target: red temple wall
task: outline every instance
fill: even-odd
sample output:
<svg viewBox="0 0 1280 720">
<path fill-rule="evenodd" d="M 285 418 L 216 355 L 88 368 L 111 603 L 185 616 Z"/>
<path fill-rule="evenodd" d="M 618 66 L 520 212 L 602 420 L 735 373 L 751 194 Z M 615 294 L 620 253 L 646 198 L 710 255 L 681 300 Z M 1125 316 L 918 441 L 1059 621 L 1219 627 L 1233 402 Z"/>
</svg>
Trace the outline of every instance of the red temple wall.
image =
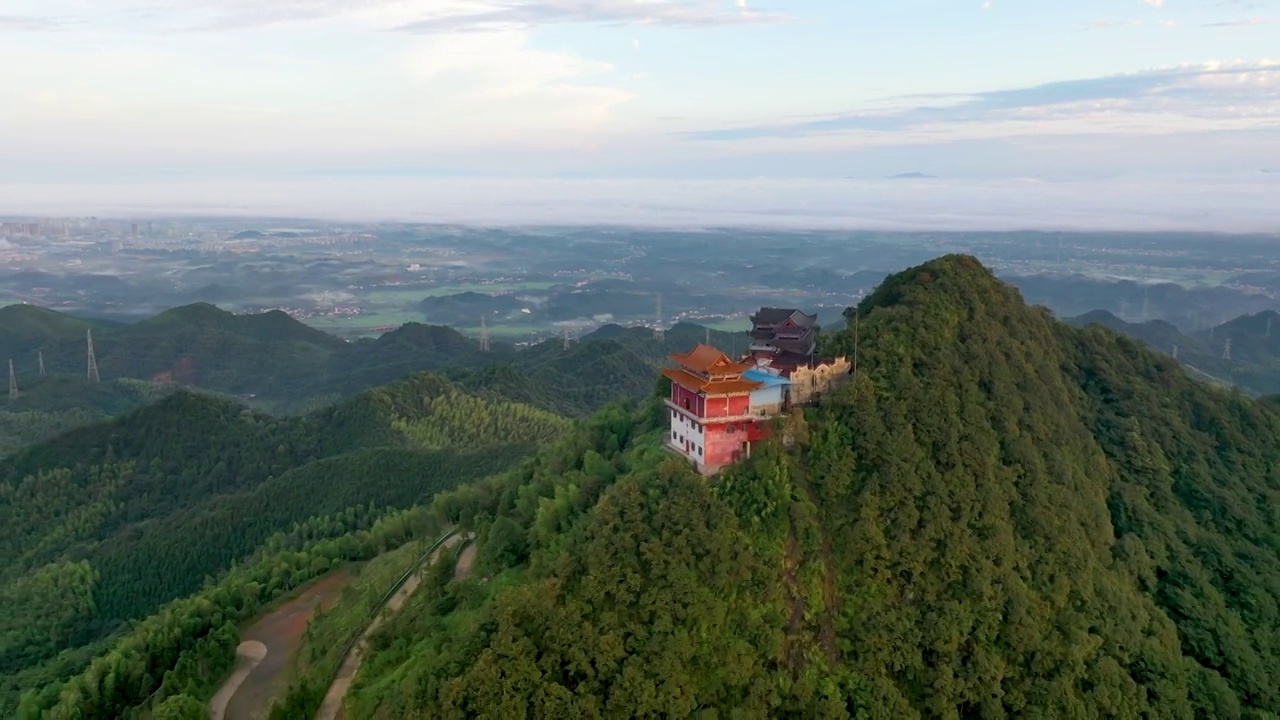
<svg viewBox="0 0 1280 720">
<path fill-rule="evenodd" d="M 729 464 L 736 459 L 735 454 L 740 452 L 745 455 L 742 448 L 742 443 L 748 439 L 747 434 L 740 431 L 728 433 L 725 425 L 706 426 L 704 464 L 711 466 L 719 466 Z"/>
<path fill-rule="evenodd" d="M 749 395 L 737 395 L 727 397 L 711 397 L 706 404 L 706 413 L 703 417 L 719 417 L 743 415 L 749 411 Z"/>
<path fill-rule="evenodd" d="M 671 401 L 679 407 L 686 408 L 700 417 L 703 416 L 704 408 L 704 400 L 700 395 L 676 383 L 672 383 L 672 390 Z"/>
</svg>

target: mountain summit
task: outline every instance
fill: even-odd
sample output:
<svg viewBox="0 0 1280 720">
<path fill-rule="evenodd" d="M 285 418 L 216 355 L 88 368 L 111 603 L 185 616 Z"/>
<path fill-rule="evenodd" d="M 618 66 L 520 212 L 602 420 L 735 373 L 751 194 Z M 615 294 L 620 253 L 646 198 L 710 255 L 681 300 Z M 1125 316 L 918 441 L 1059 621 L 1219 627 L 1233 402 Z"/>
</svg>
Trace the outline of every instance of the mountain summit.
<svg viewBox="0 0 1280 720">
<path fill-rule="evenodd" d="M 971 256 L 946 256 L 891 276 L 847 316 L 858 321 L 824 342 L 823 354 L 857 356 L 857 374 L 811 405 L 784 413 L 757 452 L 708 480 L 662 448 L 669 418 L 660 381 L 647 404 L 612 406 L 569 428 L 544 413 L 470 394 L 438 377 L 422 376 L 295 421 L 271 422 L 224 403 L 177 395 L 158 408 L 203 414 L 203 423 L 158 425 L 144 411 L 18 455 L 0 466 L 0 489 L 21 500 L 6 545 L 16 559 L 10 593 L 39 623 L 15 614 L 4 628 L 24 654 L 6 656 L 12 670 L 55 655 L 62 614 L 126 618 L 177 593 L 154 568 L 185 568 L 185 590 L 236 552 L 213 558 L 214 516 L 238 523 L 236 539 L 307 511 L 334 512 L 333 493 L 357 493 L 368 483 L 396 502 L 465 481 L 416 511 L 420 527 L 475 532 L 475 560 L 463 578 L 451 560 L 427 567 L 415 596 L 372 634 L 343 704 L 343 717 L 787 717 L 1046 717 L 1273 718 L 1280 707 L 1280 420 L 1276 406 L 1192 381 L 1177 362 L 1103 327 L 1072 328 L 1024 300 Z M 234 618 L 245 617 L 244 591 L 225 576 L 175 615 L 154 615 L 64 686 L 47 681 L 23 703 L 51 718 L 125 716 L 157 694 L 177 699 L 230 673 Z M 366 607 L 338 605 L 304 634 L 291 686 L 272 711 L 272 717 L 314 717 L 344 657 L 343 618 L 369 617 Z M 338 557 L 367 557 L 359 512 L 344 524 L 325 520 L 349 555 L 320 556 L 287 576 L 317 577 Z M 598 385 L 634 354 L 617 333 L 573 367 Z M 220 502 L 170 513 L 174 486 L 188 493 L 213 483 L 245 486 Z M 93 489 L 112 533 L 89 537 L 71 487 Z M 504 473 L 482 460 L 538 443 L 536 455 Z M 511 381 L 512 368 L 498 368 L 487 380 L 492 388 Z M 383 597 L 387 588 L 372 582 L 349 596 Z M 282 559 L 244 570 L 285 573 Z M 60 587 L 88 588 L 83 608 Z M 214 438 L 196 452 L 190 437 Z M 120 476 L 89 467 L 119 465 Z"/>
<path fill-rule="evenodd" d="M 890 277 L 859 306 L 859 375 L 816 405 L 781 421 L 790 445 L 774 444 L 708 483 L 678 461 L 652 452 L 661 423 L 644 413 L 627 448 L 597 444 L 583 457 L 545 452 L 542 468 L 438 501 L 453 517 L 479 520 L 481 575 L 506 577 L 505 587 L 456 591 L 447 602 L 409 611 L 400 635 L 353 690 L 352 716 L 396 716 L 429 706 L 445 716 L 579 717 L 717 714 L 788 717 L 1078 717 L 1266 717 L 1280 707 L 1280 484 L 1280 417 L 1256 401 L 1196 384 L 1174 362 L 1102 328 L 1073 329 L 1032 306 L 970 256 L 947 256 Z M 827 350 L 853 355 L 855 339 L 847 330 Z"/>
</svg>

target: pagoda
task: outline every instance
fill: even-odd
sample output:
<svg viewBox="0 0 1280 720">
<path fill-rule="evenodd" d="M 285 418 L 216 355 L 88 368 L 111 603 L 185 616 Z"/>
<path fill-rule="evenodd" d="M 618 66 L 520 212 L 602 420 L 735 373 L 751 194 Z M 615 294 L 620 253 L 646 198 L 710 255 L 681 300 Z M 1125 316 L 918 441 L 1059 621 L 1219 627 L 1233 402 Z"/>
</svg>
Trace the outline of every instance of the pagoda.
<svg viewBox="0 0 1280 720">
<path fill-rule="evenodd" d="M 749 352 L 759 365 L 770 367 L 779 374 L 789 376 L 794 369 L 813 366 L 817 361 L 817 337 L 819 330 L 816 315 L 809 315 L 796 309 L 762 307 L 758 312 L 750 317 L 751 324 Z"/>
<path fill-rule="evenodd" d="M 784 410 L 785 387 L 790 381 L 755 367 L 755 363 L 734 361 L 713 346 L 700 344 L 688 353 L 674 353 L 669 358 L 678 366 L 661 370 L 672 381 L 671 394 L 666 403 L 670 412 L 670 431 L 666 441 L 667 447 L 690 461 L 702 474 L 711 475 L 742 457 L 749 457 L 752 445 L 767 436 L 770 419 Z"/>
</svg>

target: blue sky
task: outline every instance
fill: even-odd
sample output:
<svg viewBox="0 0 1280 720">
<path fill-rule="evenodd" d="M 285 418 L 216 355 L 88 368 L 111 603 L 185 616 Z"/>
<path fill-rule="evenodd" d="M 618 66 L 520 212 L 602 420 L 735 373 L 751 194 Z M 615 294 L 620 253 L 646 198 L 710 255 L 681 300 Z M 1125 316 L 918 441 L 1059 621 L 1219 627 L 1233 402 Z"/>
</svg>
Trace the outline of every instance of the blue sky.
<svg viewBox="0 0 1280 720">
<path fill-rule="evenodd" d="M 228 179 L 345 174 L 505 177 L 710 178 L 881 177 L 913 171 L 953 178 L 1087 178 L 1138 174 L 1253 173 L 1280 166 L 1280 0 L 895 0 L 272 0 L 6 0 L 0 10 L 0 152 L 10 182 L 76 183 L 179 176 Z"/>
</svg>

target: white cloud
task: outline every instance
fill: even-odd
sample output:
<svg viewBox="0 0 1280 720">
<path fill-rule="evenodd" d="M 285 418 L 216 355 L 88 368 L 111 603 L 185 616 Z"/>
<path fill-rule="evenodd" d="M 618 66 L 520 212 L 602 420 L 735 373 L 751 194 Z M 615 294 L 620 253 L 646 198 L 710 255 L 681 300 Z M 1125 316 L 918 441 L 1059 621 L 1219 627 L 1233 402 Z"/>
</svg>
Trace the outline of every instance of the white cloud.
<svg viewBox="0 0 1280 720">
<path fill-rule="evenodd" d="M 1162 8 L 1164 5 L 1164 0 L 1141 0 L 1146 5 L 1155 8 Z"/>
<path fill-rule="evenodd" d="M 1280 19 L 1267 17 L 1255 17 L 1238 20 L 1205 23 L 1204 27 L 1253 27 L 1262 26 L 1280 23 Z"/>
<path fill-rule="evenodd" d="M 613 87 L 585 82 L 613 74 L 613 66 L 593 61 L 571 54 L 529 48 L 525 32 L 512 31 L 469 35 L 444 35 L 418 46 L 404 55 L 404 65 L 413 84 L 411 90 L 425 97 L 450 97 L 449 114 L 456 117 L 459 128 L 502 134 L 526 133 L 532 130 L 554 130 L 576 132 L 600 129 L 612 119 L 615 106 L 631 98 L 631 94 Z M 438 116 L 433 107 L 429 115 Z"/>
<path fill-rule="evenodd" d="M 905 146 L 997 138 L 1065 135 L 1090 136 L 1158 135 L 1175 133 L 1280 129 L 1280 63 L 1265 61 L 1258 63 L 1209 63 L 1152 70 L 1140 73 L 1050 83 L 1039 86 L 933 99 L 936 104 L 920 106 L 918 98 L 900 98 L 898 106 L 783 124 L 713 130 L 688 136 L 695 140 L 712 141 L 726 152 L 817 152 L 842 148 Z"/>
<path fill-rule="evenodd" d="M 469 10 L 435 10 L 412 22 L 404 23 L 398 29 L 408 32 L 421 33 L 522 29 L 548 25 L 567 24 L 639 25 L 651 26 L 704 27 L 781 22 L 786 19 L 783 15 L 749 9 L 745 0 L 737 0 L 736 7 L 728 8 L 726 0 L 492 0 Z"/>
</svg>

